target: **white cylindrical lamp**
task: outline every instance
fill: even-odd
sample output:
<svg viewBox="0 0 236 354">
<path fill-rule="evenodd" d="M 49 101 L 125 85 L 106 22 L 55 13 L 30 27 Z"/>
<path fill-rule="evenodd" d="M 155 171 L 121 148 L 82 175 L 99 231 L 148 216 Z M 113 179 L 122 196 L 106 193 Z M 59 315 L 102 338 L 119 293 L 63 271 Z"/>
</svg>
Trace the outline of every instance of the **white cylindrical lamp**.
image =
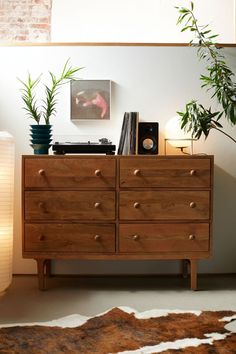
<svg viewBox="0 0 236 354">
<path fill-rule="evenodd" d="M 14 140 L 12 136 L 8 133 L 2 130 L 0 133 L 0 294 L 4 292 L 8 288 L 11 283 L 12 279 L 12 263 L 13 241 L 13 206 L 14 184 Z"/>
</svg>

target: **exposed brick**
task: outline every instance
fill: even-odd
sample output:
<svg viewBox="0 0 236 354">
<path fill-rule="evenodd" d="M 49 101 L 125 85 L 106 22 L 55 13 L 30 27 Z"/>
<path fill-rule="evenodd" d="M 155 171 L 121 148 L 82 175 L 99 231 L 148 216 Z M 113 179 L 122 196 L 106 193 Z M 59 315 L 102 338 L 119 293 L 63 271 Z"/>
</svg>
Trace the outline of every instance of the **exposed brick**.
<svg viewBox="0 0 236 354">
<path fill-rule="evenodd" d="M 36 18 L 32 18 L 31 21 L 33 23 L 45 23 L 50 24 L 50 18 L 46 17 L 40 17 Z"/>
<path fill-rule="evenodd" d="M 27 36 L 26 35 L 24 36 L 16 35 L 14 38 L 15 41 L 26 41 L 27 40 Z"/>
<path fill-rule="evenodd" d="M 33 24 L 29 27 L 33 28 L 38 29 L 45 29 L 49 26 L 46 24 Z"/>
<path fill-rule="evenodd" d="M 7 41 L 28 41 L 32 42 L 37 41 L 47 42 L 50 41 L 51 23 L 51 12 L 52 0 L 0 0 L 0 41 L 6 42 Z"/>
</svg>

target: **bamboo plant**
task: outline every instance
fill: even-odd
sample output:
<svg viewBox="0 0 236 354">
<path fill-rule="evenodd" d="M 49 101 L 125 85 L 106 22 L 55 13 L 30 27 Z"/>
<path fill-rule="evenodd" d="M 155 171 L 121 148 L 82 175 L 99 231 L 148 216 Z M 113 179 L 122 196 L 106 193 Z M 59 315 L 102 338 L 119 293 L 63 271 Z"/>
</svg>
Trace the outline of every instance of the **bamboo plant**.
<svg viewBox="0 0 236 354">
<path fill-rule="evenodd" d="M 191 2 L 190 8 L 180 7 L 176 7 L 179 14 L 177 24 L 183 25 L 181 32 L 188 31 L 194 34 L 194 39 L 190 41 L 190 45 L 198 48 L 197 53 L 200 60 L 205 60 L 206 64 L 207 74 L 200 77 L 202 83 L 201 87 L 207 88 L 207 91 L 211 91 L 211 98 L 216 98 L 221 108 L 219 111 L 212 111 L 211 107 L 206 108 L 196 100 L 192 100 L 185 105 L 185 110 L 178 112 L 181 118 L 181 128 L 192 133 L 192 137 L 196 139 L 200 138 L 202 134 L 207 138 L 211 130 L 214 129 L 222 133 L 236 143 L 236 139 L 225 132 L 221 123 L 223 117 L 232 125 L 236 125 L 236 84 L 233 80 L 234 74 L 231 69 L 227 66 L 225 58 L 221 47 L 216 44 L 215 40 L 219 35 L 213 34 L 208 25 L 199 25 L 194 13 L 194 3 Z"/>
<path fill-rule="evenodd" d="M 22 98 L 24 105 L 23 109 L 25 109 L 29 118 L 34 119 L 38 125 L 43 119 L 45 123 L 48 126 L 52 117 L 56 114 L 57 96 L 59 92 L 60 87 L 64 84 L 68 83 L 72 80 L 76 79 L 75 75 L 81 68 L 73 67 L 69 65 L 69 58 L 64 65 L 61 73 L 58 78 L 50 70 L 49 73 L 51 81 L 49 86 L 45 85 L 45 96 L 46 96 L 41 105 L 36 98 L 35 91 L 39 84 L 41 80 L 42 74 L 35 79 L 33 79 L 29 73 L 26 81 L 19 79 L 23 87 L 21 88 Z"/>
</svg>

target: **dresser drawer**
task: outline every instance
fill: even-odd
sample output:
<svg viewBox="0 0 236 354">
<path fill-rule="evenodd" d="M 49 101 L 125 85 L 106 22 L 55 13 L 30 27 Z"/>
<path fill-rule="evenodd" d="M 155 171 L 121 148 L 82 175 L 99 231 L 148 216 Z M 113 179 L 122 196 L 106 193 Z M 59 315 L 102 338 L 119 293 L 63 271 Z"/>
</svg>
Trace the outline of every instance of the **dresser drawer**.
<svg viewBox="0 0 236 354">
<path fill-rule="evenodd" d="M 43 252 L 48 253 L 52 252 L 73 253 L 83 253 L 81 252 L 90 253 L 115 252 L 115 225 L 111 224 L 81 224 L 25 224 L 25 228 L 24 251 L 29 252 Z"/>
<path fill-rule="evenodd" d="M 176 220 L 178 219 L 183 220 L 205 220 L 209 219 L 210 192 L 206 191 L 120 191 L 119 214 L 121 220 L 159 220 L 163 219 Z"/>
<path fill-rule="evenodd" d="M 115 192 L 109 191 L 25 191 L 25 220 L 75 220 L 77 221 L 82 220 L 115 220 Z"/>
<path fill-rule="evenodd" d="M 163 158 L 155 159 L 147 157 L 141 158 L 124 158 L 120 160 L 120 187 L 175 187 L 182 188 L 180 187 L 203 188 L 210 188 L 210 159 L 190 158 L 186 157 L 182 158 Z"/>
<path fill-rule="evenodd" d="M 76 158 L 56 157 L 52 156 L 47 158 L 26 158 L 24 164 L 24 186 L 27 188 L 84 188 L 92 187 L 90 188 L 109 187 L 115 187 L 116 162 L 112 157 L 104 158 Z"/>
<path fill-rule="evenodd" d="M 144 253 L 167 252 L 188 252 L 209 251 L 209 226 L 207 223 L 201 224 L 176 224 L 178 223 L 168 224 L 161 223 L 159 224 L 121 224 L 119 228 L 119 252 L 126 253 Z"/>
</svg>

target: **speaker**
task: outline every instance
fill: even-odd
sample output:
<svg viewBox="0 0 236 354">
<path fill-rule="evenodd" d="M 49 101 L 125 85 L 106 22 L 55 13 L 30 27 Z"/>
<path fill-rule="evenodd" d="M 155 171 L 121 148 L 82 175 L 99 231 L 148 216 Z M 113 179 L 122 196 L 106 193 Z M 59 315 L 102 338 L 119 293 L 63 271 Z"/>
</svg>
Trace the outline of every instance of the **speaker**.
<svg viewBox="0 0 236 354">
<path fill-rule="evenodd" d="M 159 126 L 157 122 L 139 122 L 138 129 L 138 154 L 158 154 L 158 138 Z"/>
</svg>

